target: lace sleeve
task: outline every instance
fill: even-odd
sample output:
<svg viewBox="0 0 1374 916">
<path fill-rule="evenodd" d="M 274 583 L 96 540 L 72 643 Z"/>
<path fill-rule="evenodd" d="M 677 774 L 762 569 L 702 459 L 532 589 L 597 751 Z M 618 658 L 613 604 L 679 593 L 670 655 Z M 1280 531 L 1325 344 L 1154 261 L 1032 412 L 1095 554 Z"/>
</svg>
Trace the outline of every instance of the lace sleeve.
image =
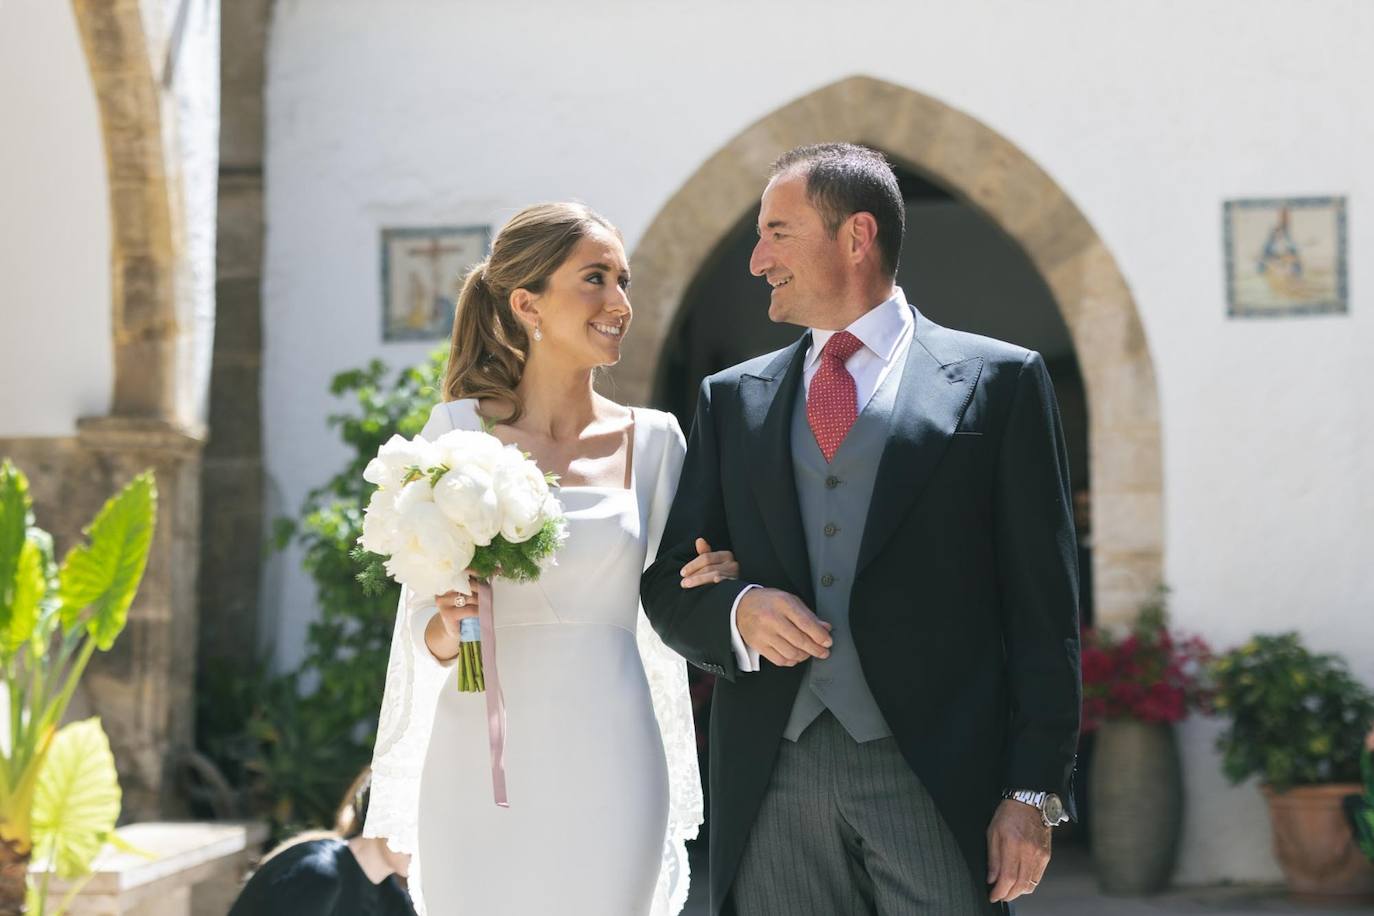
<svg viewBox="0 0 1374 916">
<path fill-rule="evenodd" d="M 449 670 L 424 649 L 422 629 L 436 610 L 434 596 L 416 595 L 403 586 L 399 599 L 372 762 L 372 780 L 364 836 L 385 838 L 391 850 L 410 855 L 409 879 L 413 904 L 419 916 L 426 916 L 419 887 L 422 869 L 419 859 L 417 841 L 420 785 L 437 699 Z M 440 402 L 433 410 L 420 435 L 432 440 L 455 426 L 448 404 Z"/>
<path fill-rule="evenodd" d="M 698 763 L 696 737 L 685 660 L 664 644 L 649 622 L 641 604 L 638 620 L 637 640 L 665 750 L 668 768 L 670 794 L 668 823 L 661 868 L 652 916 L 671 916 L 681 911 L 686 901 L 690 876 L 685 842 L 695 837 L 703 820 L 703 796 Z M 685 441 L 675 418 L 670 414 L 654 414 L 661 419 L 652 439 L 661 451 L 649 499 L 646 523 L 647 539 L 646 566 L 654 560 L 679 479 L 685 453 Z"/>
</svg>

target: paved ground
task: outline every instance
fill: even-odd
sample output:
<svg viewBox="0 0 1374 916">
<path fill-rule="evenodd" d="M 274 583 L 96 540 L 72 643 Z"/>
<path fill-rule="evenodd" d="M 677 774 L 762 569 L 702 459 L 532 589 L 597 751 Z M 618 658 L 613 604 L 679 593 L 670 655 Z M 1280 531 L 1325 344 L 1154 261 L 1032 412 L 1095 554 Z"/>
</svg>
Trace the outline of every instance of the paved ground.
<svg viewBox="0 0 1374 916">
<path fill-rule="evenodd" d="M 1315 916 L 1370 916 L 1374 911 L 1374 903 L 1360 904 L 1305 903 L 1289 900 L 1282 887 L 1248 885 L 1177 890 L 1149 898 L 1113 898 L 1098 893 L 1088 857 L 1082 847 L 1067 847 L 1056 853 L 1041 890 L 1018 906 L 1018 916 L 1166 916 L 1170 914 L 1207 914 L 1211 916 L 1249 916 L 1253 914 L 1311 914 Z"/>
<path fill-rule="evenodd" d="M 1117 898 L 1103 896 L 1098 892 L 1086 852 L 1080 847 L 1069 846 L 1058 851 L 1040 891 L 1018 903 L 1018 916 L 1168 916 L 1172 914 L 1205 914 L 1209 916 L 1251 916 L 1255 914 L 1309 914 L 1313 916 L 1372 916 L 1374 904 L 1323 904 L 1295 902 L 1286 897 L 1281 887 L 1252 886 L 1201 888 L 1173 891 L 1151 898 Z M 706 863 L 694 852 L 692 867 L 692 894 L 683 916 L 709 916 L 706 901 Z M 825 914 L 795 914 L 799 916 L 829 916 Z"/>
</svg>

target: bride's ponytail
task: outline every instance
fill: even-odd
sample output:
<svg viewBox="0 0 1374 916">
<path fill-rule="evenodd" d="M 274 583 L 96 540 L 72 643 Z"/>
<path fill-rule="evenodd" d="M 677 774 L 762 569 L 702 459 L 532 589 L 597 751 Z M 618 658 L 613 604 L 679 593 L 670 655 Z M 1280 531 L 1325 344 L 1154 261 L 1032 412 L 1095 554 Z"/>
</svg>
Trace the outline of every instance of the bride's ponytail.
<svg viewBox="0 0 1374 916">
<path fill-rule="evenodd" d="M 466 277 L 458 300 L 444 387 L 449 401 L 465 398 L 488 399 L 497 402 L 506 414 L 504 419 L 515 420 L 523 410 L 521 400 L 515 390 L 523 373 L 529 339 L 523 327 L 513 314 L 508 302 L 500 302 L 483 276 L 489 262 L 485 261 L 471 268 Z"/>
</svg>

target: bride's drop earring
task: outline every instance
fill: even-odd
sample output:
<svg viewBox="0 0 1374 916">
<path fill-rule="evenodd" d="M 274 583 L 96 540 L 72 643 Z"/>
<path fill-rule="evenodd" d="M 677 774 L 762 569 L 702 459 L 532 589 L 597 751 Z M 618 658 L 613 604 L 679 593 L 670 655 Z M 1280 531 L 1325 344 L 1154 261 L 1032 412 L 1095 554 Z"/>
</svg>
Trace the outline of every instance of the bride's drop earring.
<svg viewBox="0 0 1374 916">
<path fill-rule="evenodd" d="M 536 326 L 533 332 L 533 339 L 537 342 L 543 339 L 541 330 L 539 325 Z"/>
</svg>

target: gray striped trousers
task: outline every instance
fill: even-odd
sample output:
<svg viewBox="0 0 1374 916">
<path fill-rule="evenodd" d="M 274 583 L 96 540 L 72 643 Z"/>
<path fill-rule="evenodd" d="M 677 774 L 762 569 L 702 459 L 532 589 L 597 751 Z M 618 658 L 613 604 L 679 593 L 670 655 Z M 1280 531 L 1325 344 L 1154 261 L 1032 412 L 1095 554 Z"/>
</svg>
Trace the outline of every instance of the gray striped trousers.
<svg viewBox="0 0 1374 916">
<path fill-rule="evenodd" d="M 732 889 L 737 916 L 921 916 L 958 916 L 1001 912 L 986 900 L 990 889 L 975 881 L 953 836 L 927 792 L 900 753 L 893 737 L 857 744 L 829 711 L 824 711 L 795 742 L 782 740 L 772 779 L 749 838 Z"/>
</svg>

